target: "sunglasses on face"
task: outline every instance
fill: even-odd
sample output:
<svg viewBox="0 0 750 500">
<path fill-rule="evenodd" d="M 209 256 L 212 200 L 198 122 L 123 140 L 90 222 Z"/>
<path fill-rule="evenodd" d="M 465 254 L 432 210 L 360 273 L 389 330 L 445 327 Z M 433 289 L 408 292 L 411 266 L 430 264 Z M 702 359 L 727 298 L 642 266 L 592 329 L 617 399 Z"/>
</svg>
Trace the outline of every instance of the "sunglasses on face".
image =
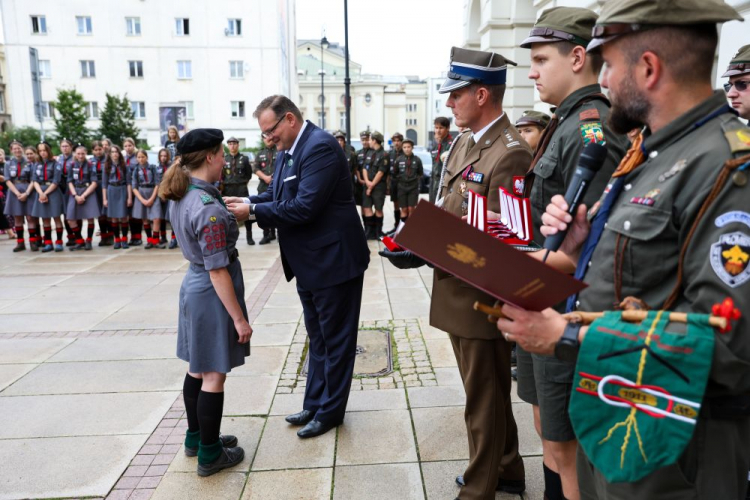
<svg viewBox="0 0 750 500">
<path fill-rule="evenodd" d="M 750 84 L 750 81 L 742 80 L 737 80 L 737 81 L 724 84 L 725 92 L 729 92 L 733 86 L 735 87 L 738 92 L 745 92 Z"/>
</svg>

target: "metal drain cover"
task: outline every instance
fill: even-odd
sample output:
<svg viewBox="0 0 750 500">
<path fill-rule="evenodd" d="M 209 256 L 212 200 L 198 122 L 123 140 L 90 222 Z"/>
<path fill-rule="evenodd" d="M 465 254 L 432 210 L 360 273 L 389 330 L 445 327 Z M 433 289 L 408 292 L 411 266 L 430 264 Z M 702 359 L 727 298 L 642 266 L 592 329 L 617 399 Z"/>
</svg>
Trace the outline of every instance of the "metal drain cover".
<svg viewBox="0 0 750 500">
<path fill-rule="evenodd" d="M 358 333 L 354 371 L 354 376 L 365 377 L 378 377 L 391 373 L 393 369 L 390 331 L 382 330 L 359 330 Z M 307 376 L 309 361 L 309 356 L 306 355 L 304 360 L 301 375 Z"/>
</svg>

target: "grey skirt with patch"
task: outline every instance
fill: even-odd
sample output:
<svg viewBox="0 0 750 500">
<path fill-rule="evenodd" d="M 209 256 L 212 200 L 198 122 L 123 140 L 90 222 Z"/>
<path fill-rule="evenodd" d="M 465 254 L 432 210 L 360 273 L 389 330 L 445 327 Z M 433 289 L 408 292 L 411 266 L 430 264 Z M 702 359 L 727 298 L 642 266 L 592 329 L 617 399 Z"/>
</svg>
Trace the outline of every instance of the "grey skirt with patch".
<svg viewBox="0 0 750 500">
<path fill-rule="evenodd" d="M 189 363 L 189 372 L 194 373 L 216 372 L 227 373 L 232 369 L 245 363 L 245 357 L 250 356 L 250 344 L 240 344 L 233 321 L 216 292 L 210 279 L 210 274 L 201 266 L 191 263 L 183 281 L 180 291 L 177 345 L 177 357 Z M 248 317 L 244 297 L 244 284 L 240 260 L 236 260 L 227 267 L 231 277 L 235 293 L 245 318 Z"/>
<path fill-rule="evenodd" d="M 35 189 L 24 202 L 20 201 L 16 195 L 6 185 L 6 198 L 4 214 L 10 216 L 31 216 L 32 207 L 37 196 Z M 28 189 L 30 183 L 18 183 L 14 185 L 18 191 L 22 193 Z"/>
<path fill-rule="evenodd" d="M 97 218 L 100 216 L 100 209 L 95 192 L 88 195 L 88 196 L 83 204 L 78 204 L 74 196 L 70 195 L 67 202 L 66 219 L 79 220 Z M 89 187 L 75 187 L 76 195 L 82 195 Z"/>
<path fill-rule="evenodd" d="M 38 194 L 31 210 L 32 216 L 42 218 L 44 219 L 58 217 L 64 213 L 64 197 L 58 185 L 58 188 L 48 194 L 48 203 L 41 203 L 39 200 Z M 46 186 L 40 186 L 45 190 Z"/>
<path fill-rule="evenodd" d="M 107 217 L 116 219 L 128 217 L 127 196 L 127 186 L 123 184 L 121 185 L 108 185 L 107 190 L 107 200 L 108 204 L 106 213 Z"/>
<path fill-rule="evenodd" d="M 154 201 L 154 202 L 150 207 L 146 207 L 134 194 L 133 199 L 132 217 L 138 219 L 154 220 L 155 219 L 162 219 L 163 217 L 161 201 L 157 196 Z M 141 187 L 137 189 L 144 199 L 149 199 L 153 193 L 154 189 L 153 187 Z"/>
</svg>

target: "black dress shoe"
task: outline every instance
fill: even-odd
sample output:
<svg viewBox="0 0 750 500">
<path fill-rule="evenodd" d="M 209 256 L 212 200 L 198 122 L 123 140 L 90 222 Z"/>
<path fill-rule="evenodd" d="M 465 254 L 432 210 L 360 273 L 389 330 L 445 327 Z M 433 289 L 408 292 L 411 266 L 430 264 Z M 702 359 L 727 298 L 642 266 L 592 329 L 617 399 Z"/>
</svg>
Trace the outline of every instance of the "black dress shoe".
<svg viewBox="0 0 750 500">
<path fill-rule="evenodd" d="M 511 480 L 499 478 L 496 488 L 496 491 L 500 491 L 511 494 L 516 494 L 521 495 L 525 490 L 525 480 Z M 456 484 L 462 487 L 465 486 L 465 483 L 463 475 L 458 475 L 455 480 Z"/>
<path fill-rule="evenodd" d="M 218 458 L 209 464 L 198 464 L 197 469 L 198 476 L 205 477 L 214 474 L 224 469 L 232 467 L 239 464 L 244 458 L 244 450 L 240 447 L 235 447 L 231 448 L 223 448 Z"/>
<path fill-rule="evenodd" d="M 231 448 L 236 447 L 238 443 L 238 439 L 234 436 L 230 435 L 220 435 L 220 440 L 224 448 Z M 192 448 L 186 446 L 184 449 L 184 452 L 187 457 L 196 457 L 198 453 L 198 447 Z"/>
<path fill-rule="evenodd" d="M 285 419 L 287 422 L 293 425 L 305 425 L 313 419 L 315 414 L 311 411 L 307 410 L 301 410 L 303 411 L 290 415 L 288 415 Z"/>
<path fill-rule="evenodd" d="M 319 436 L 326 433 L 332 429 L 333 429 L 341 423 L 324 423 L 313 419 L 297 432 L 298 437 L 303 438 L 310 438 Z"/>
</svg>

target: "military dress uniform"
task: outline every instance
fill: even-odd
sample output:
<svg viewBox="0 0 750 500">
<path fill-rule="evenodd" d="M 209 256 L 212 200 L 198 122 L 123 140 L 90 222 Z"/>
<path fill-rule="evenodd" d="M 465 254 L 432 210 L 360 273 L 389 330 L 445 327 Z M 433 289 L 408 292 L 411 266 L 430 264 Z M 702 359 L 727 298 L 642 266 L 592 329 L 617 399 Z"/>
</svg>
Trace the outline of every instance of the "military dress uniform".
<svg viewBox="0 0 750 500">
<path fill-rule="evenodd" d="M 434 146 L 430 153 L 432 160 L 432 166 L 429 190 L 429 201 L 433 203 L 435 202 L 439 193 L 439 185 L 444 164 L 443 159 L 446 157 L 451 145 L 451 140 L 450 136 L 446 136 L 443 140 L 436 144 Z"/>
<path fill-rule="evenodd" d="M 275 147 L 261 149 L 257 155 L 253 167 L 253 171 L 257 173 L 259 171 L 268 176 L 273 177 L 275 166 L 277 151 Z M 258 244 L 267 244 L 276 239 L 276 229 L 272 227 L 263 229 L 263 237 Z M 269 184 L 259 177 L 258 188 L 258 195 L 263 193 L 268 189 Z"/>
<path fill-rule="evenodd" d="M 606 160 L 590 184 L 582 203 L 590 207 L 598 200 L 625 152 L 629 142 L 626 136 L 613 133 L 607 124 L 611 104 L 603 94 L 599 84 L 593 84 L 576 89 L 564 98 L 558 107 L 553 109 L 554 116 L 541 137 L 530 169 L 524 179 L 514 179 L 514 194 L 530 198 L 534 241 L 542 246 L 545 238 L 541 233 L 542 217 L 553 196 L 565 194 L 574 176 L 582 149 L 589 143 L 606 144 L 607 152 Z M 568 403 L 572 389 L 575 364 L 547 356 L 531 354 L 517 347 L 518 396 L 525 402 L 539 406 L 542 438 L 549 441 L 564 442 L 575 440 L 575 435 L 568 414 Z M 521 48 L 530 48 L 535 43 L 555 43 L 566 41 L 585 47 L 591 39 L 591 31 L 598 15 L 589 9 L 560 7 L 545 10 L 526 39 L 521 43 Z M 565 301 L 555 307 L 560 313 L 565 311 Z"/>
<path fill-rule="evenodd" d="M 520 483 L 524 481 L 524 464 L 518 449 L 518 434 L 511 403 L 510 355 L 511 346 L 499 333 L 494 325 L 487 322 L 486 317 L 473 310 L 473 302 L 493 303 L 492 297 L 439 269 L 435 268 L 429 324 L 449 334 L 466 393 L 465 419 L 469 445 L 469 464 L 465 471 L 459 497 L 464 500 L 494 498 L 496 485 L 505 481 Z M 458 217 L 466 216 L 468 208 L 468 194 L 470 190 L 487 197 L 487 209 L 499 212 L 499 186 L 511 191 L 514 178 L 525 174 L 532 159 L 531 152 L 504 112 L 479 134 L 467 132 L 457 138 L 448 161 L 439 194 L 438 204 L 446 211 Z M 453 47 L 451 55 L 451 69 L 439 92 L 446 93 L 469 85 L 478 80 L 490 84 L 505 84 L 506 64 L 516 64 L 496 54 Z"/>
<path fill-rule="evenodd" d="M 402 154 L 397 159 L 393 168 L 397 182 L 398 191 L 398 203 L 400 208 L 416 207 L 419 197 L 419 183 L 423 175 L 423 166 L 420 158 L 413 153 L 410 155 Z"/>
<path fill-rule="evenodd" d="M 578 447 L 578 471 L 582 499 L 737 499 L 745 497 L 750 459 L 750 335 L 747 313 L 750 309 L 750 238 L 748 206 L 747 164 L 750 160 L 750 131 L 727 105 L 725 95 L 720 91 L 655 132 L 645 129 L 639 150 L 643 155 L 643 164 L 623 176 L 615 178 L 608 188 L 612 207 L 598 242 L 588 262 L 578 261 L 588 287 L 581 292 L 574 306 L 583 311 L 605 311 L 628 295 L 639 298 L 652 308 L 711 314 L 712 305 L 730 296 L 743 315 L 727 333 L 717 334 L 707 388 L 694 433 L 678 461 L 632 483 L 608 483 Z M 629 34 L 645 26 L 712 24 L 742 18 L 722 1 L 698 1 L 655 2 L 644 0 L 628 0 L 604 4 L 589 51 L 617 36 L 625 51 Z"/>
<path fill-rule="evenodd" d="M 222 196 L 250 197 L 247 184 L 251 179 L 253 170 L 249 159 L 244 153 L 238 153 L 235 157 L 230 153 L 225 153 L 225 166 L 223 170 L 223 185 Z M 247 244 L 255 244 L 252 235 L 252 221 L 245 221 Z M 234 137 L 230 137 L 226 142 L 238 142 Z"/>
</svg>

